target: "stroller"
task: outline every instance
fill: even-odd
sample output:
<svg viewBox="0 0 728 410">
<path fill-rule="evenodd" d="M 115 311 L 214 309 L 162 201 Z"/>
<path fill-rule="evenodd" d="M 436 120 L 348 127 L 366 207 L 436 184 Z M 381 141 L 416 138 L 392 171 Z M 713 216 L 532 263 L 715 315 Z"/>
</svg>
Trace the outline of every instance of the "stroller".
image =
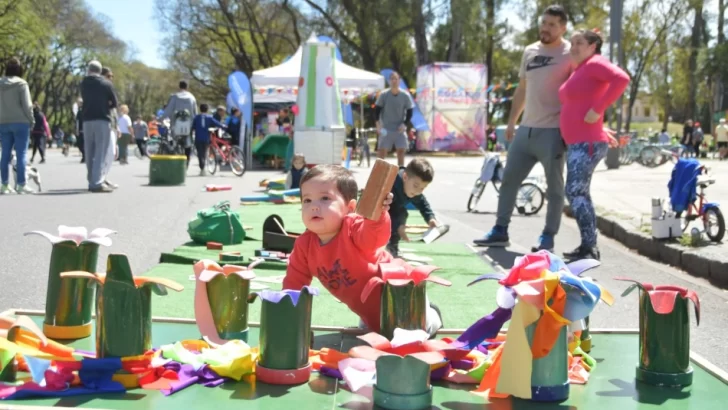
<svg viewBox="0 0 728 410">
<path fill-rule="evenodd" d="M 698 228 L 692 228 L 698 233 L 704 232 L 709 239 L 714 242 L 721 242 L 725 234 L 725 220 L 718 203 L 708 201 L 705 191 L 708 187 L 716 182 L 713 178 L 702 176 L 709 173 L 709 168 L 699 163 L 697 159 L 687 158 L 679 158 L 674 168 L 668 186 L 670 198 L 670 205 L 677 218 L 681 218 L 681 227 L 684 233 L 692 222 L 702 222 L 702 231 Z"/>
<path fill-rule="evenodd" d="M 26 163 L 26 177 L 28 180 L 32 180 L 35 184 L 39 193 L 42 191 L 41 178 L 40 174 L 37 168 L 33 167 Z M 16 159 L 14 153 L 11 153 L 11 164 L 15 182 L 17 187 L 17 166 Z"/>
</svg>

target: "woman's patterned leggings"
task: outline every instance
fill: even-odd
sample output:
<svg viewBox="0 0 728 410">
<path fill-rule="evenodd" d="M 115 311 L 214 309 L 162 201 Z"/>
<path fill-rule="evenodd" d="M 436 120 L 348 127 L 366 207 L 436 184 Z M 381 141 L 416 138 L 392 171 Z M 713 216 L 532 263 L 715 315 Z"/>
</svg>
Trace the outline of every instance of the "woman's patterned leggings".
<svg viewBox="0 0 728 410">
<path fill-rule="evenodd" d="M 581 143 L 569 145 L 567 155 L 567 178 L 565 186 L 565 194 L 570 204 L 572 212 L 580 230 L 581 236 L 581 246 L 591 248 L 595 247 L 597 242 L 596 217 L 594 207 L 590 195 L 590 186 L 593 173 L 597 165 L 606 155 L 608 148 L 608 144 L 603 142 L 597 143 Z"/>
</svg>

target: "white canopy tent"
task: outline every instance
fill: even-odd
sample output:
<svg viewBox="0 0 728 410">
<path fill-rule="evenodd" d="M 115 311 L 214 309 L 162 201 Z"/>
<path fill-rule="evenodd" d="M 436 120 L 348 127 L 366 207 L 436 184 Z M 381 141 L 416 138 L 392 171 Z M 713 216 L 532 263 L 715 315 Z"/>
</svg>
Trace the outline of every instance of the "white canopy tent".
<svg viewBox="0 0 728 410">
<path fill-rule="evenodd" d="M 254 93 L 254 103 L 275 103 L 296 102 L 297 96 L 294 91 L 297 90 L 300 74 L 302 58 L 302 46 L 295 53 L 291 58 L 279 65 L 265 69 L 253 72 L 251 83 L 254 89 L 274 90 L 272 92 Z M 351 90 L 379 90 L 384 88 L 385 84 L 384 77 L 377 73 L 373 73 L 350 66 L 338 60 L 334 64 L 340 92 Z"/>
</svg>

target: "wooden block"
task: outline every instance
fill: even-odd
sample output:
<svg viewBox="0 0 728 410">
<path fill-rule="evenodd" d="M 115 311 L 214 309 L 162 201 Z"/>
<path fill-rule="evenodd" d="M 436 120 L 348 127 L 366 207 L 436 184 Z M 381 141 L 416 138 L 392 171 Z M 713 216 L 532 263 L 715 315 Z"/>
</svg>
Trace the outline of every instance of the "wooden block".
<svg viewBox="0 0 728 410">
<path fill-rule="evenodd" d="M 395 165 L 391 164 L 386 161 L 381 159 L 377 159 L 372 169 L 371 173 L 364 190 L 358 202 L 356 212 L 368 219 L 373 220 L 379 220 L 382 210 L 382 204 L 387 195 L 390 193 L 396 178 L 399 168 Z"/>
<path fill-rule="evenodd" d="M 210 250 L 221 250 L 223 249 L 223 245 L 221 243 L 213 242 L 207 242 L 207 249 Z"/>
</svg>

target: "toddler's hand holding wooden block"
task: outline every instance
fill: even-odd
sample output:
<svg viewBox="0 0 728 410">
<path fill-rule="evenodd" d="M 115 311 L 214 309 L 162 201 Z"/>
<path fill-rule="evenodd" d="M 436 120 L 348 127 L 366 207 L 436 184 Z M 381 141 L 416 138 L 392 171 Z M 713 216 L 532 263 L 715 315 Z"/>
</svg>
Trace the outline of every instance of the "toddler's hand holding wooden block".
<svg viewBox="0 0 728 410">
<path fill-rule="evenodd" d="M 377 159 L 372 169 L 372 171 L 357 206 L 356 212 L 368 219 L 373 220 L 379 220 L 383 209 L 384 200 L 391 191 L 399 169 L 396 165 L 391 164 L 386 161 L 381 159 Z"/>
</svg>

